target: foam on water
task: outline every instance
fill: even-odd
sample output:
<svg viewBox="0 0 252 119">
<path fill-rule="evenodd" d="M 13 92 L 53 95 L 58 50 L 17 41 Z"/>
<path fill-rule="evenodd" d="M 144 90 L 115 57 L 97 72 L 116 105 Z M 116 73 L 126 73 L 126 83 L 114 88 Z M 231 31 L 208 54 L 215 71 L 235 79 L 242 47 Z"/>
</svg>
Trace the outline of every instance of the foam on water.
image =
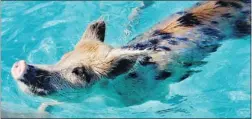
<svg viewBox="0 0 252 119">
<path fill-rule="evenodd" d="M 233 39 L 225 42 L 218 50 L 204 60 L 209 62 L 201 67 L 197 67 L 202 71 L 181 82 L 173 84 L 169 84 L 165 83 L 152 85 L 154 82 L 136 82 L 125 79 L 111 80 L 102 80 L 91 88 L 61 93 L 47 98 L 28 95 L 21 92 L 12 78 L 10 74 L 10 69 L 13 63 L 18 60 L 24 59 L 30 63 L 43 64 L 52 64 L 57 62 L 64 53 L 71 50 L 80 38 L 88 23 L 103 16 L 107 24 L 107 28 L 105 42 L 116 47 L 126 43 L 135 36 L 145 31 L 153 25 L 175 12 L 182 10 L 193 5 L 197 1 L 163 1 L 157 2 L 145 9 L 132 21 L 128 19 L 131 14 L 133 9 L 141 5 L 141 2 L 124 2 L 120 1 L 114 2 L 93 2 L 89 1 L 85 2 L 78 1 L 72 2 L 62 2 L 58 1 L 42 2 L 29 2 L 19 1 L 17 2 L 2 2 L 1 39 L 2 67 L 1 74 L 1 97 L 2 115 L 11 117 L 19 115 L 33 117 L 110 117 L 213 117 L 250 117 L 250 111 L 250 36 L 243 39 Z M 62 103 L 47 108 L 48 113 L 42 113 L 38 112 L 39 106 L 45 102 L 53 102 L 55 98 Z M 132 85 L 136 85 L 133 89 Z"/>
</svg>

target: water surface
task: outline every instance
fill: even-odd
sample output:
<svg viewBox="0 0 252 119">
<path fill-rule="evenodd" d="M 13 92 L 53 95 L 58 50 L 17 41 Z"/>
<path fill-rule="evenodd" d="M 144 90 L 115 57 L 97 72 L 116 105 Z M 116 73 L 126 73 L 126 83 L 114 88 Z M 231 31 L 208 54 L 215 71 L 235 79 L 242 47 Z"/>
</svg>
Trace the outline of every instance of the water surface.
<svg viewBox="0 0 252 119">
<path fill-rule="evenodd" d="M 155 2 L 149 7 L 143 10 L 132 22 L 128 19 L 131 13 L 134 8 L 140 6 L 140 2 L 121 1 L 114 2 L 110 1 L 93 2 L 89 1 L 85 2 L 77 1 L 72 2 L 68 1 L 61 2 L 51 1 L 46 2 L 38 1 L 32 1 L 28 2 L 22 1 L 16 2 L 2 2 L 1 27 L 1 63 L 2 67 L 1 74 L 1 97 L 2 115 L 10 116 L 53 117 L 171 117 L 209 117 L 213 118 L 218 117 L 250 117 L 250 37 L 239 39 L 234 39 L 224 42 L 217 52 L 213 53 L 204 60 L 209 63 L 199 68 L 202 72 L 196 74 L 181 82 L 173 84 L 166 84 L 154 92 L 147 90 L 148 85 L 140 85 L 132 95 L 122 96 L 117 92 L 118 88 L 124 88 L 119 81 L 103 81 L 88 90 L 80 90 L 73 92 L 61 94 L 63 102 L 59 105 L 54 106 L 47 109 L 48 113 L 41 113 L 37 111 L 38 107 L 44 102 L 51 102 L 51 99 L 28 95 L 23 93 L 18 89 L 17 85 L 10 75 L 10 70 L 13 63 L 18 60 L 25 59 L 28 63 L 49 64 L 56 63 L 65 52 L 72 50 L 88 24 L 102 16 L 104 17 L 107 24 L 105 43 L 117 47 L 128 42 L 132 38 L 148 29 L 159 21 L 176 12 L 192 6 L 197 1 L 171 1 Z M 163 94 L 163 97 L 152 99 L 146 98 L 142 99 L 143 95 L 148 93 L 157 94 Z M 120 86 L 114 87 L 112 86 L 120 83 Z"/>
</svg>

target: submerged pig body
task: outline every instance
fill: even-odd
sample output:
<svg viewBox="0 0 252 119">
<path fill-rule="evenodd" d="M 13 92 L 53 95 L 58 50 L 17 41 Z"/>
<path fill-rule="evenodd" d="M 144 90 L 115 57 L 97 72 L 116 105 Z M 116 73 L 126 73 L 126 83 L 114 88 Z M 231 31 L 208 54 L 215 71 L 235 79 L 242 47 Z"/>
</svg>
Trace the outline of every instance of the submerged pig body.
<svg viewBox="0 0 252 119">
<path fill-rule="evenodd" d="M 232 1 L 219 0 L 213 1 L 202 2 L 196 5 L 192 8 L 188 10 L 174 14 L 166 20 L 158 24 L 148 31 L 134 39 L 126 45 L 119 48 L 114 48 L 103 43 L 105 35 L 105 23 L 102 21 L 98 21 L 90 25 L 85 32 L 82 37 L 73 50 L 65 54 L 57 64 L 48 66 L 44 65 L 34 65 L 28 64 L 24 61 L 20 61 L 14 64 L 12 70 L 12 74 L 22 89 L 26 92 L 41 95 L 45 95 L 68 88 L 80 88 L 88 86 L 92 84 L 97 80 L 104 78 L 114 78 L 123 74 L 133 78 L 138 78 L 139 71 L 136 67 L 140 65 L 142 67 L 150 67 L 157 72 L 153 76 L 157 80 L 169 80 L 180 81 L 190 76 L 194 71 L 190 70 L 190 67 L 196 66 L 204 64 L 202 61 L 208 54 L 217 50 L 223 40 L 233 37 L 241 37 L 250 34 L 250 1 L 242 0 Z"/>
</svg>

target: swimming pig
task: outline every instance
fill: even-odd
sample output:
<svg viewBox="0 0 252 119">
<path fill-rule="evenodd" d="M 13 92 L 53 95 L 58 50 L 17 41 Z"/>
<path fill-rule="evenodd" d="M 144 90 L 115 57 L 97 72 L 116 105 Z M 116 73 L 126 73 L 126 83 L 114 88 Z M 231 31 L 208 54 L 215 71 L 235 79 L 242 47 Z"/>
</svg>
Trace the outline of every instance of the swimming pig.
<svg viewBox="0 0 252 119">
<path fill-rule="evenodd" d="M 146 66 L 153 66 L 153 70 L 157 71 L 153 80 L 169 80 L 180 81 L 185 79 L 195 72 L 190 69 L 192 67 L 201 65 L 205 63 L 201 60 L 211 53 L 216 51 L 222 41 L 231 37 L 242 37 L 250 34 L 250 0 L 242 0 L 232 1 L 219 0 L 215 1 L 209 1 L 198 3 L 190 9 L 176 13 L 164 21 L 159 23 L 148 31 L 136 37 L 126 45 L 119 48 L 114 48 L 104 43 L 106 27 L 104 21 L 100 20 L 90 24 L 79 41 L 73 49 L 73 50 L 63 55 L 59 62 L 54 65 L 38 65 L 28 64 L 23 60 L 14 63 L 11 72 L 13 77 L 17 82 L 23 91 L 38 95 L 46 95 L 68 88 L 80 88 L 90 86 L 96 81 L 102 78 L 107 78 L 112 79 L 122 74 L 127 75 L 131 78 L 137 78 L 142 75 L 136 67 L 137 65 Z"/>
</svg>

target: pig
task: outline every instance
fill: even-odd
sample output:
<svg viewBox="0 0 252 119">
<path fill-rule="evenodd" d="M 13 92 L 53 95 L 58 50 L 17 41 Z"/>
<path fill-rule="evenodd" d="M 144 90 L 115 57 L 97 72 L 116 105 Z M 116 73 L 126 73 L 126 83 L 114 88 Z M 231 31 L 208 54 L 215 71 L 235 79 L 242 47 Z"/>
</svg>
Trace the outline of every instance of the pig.
<svg viewBox="0 0 252 119">
<path fill-rule="evenodd" d="M 203 59 L 218 49 L 225 40 L 235 37 L 244 37 L 250 35 L 250 19 L 251 13 L 250 8 L 251 0 L 238 0 L 234 1 L 220 0 L 215 1 L 204 1 L 198 3 L 189 9 L 175 13 L 168 18 L 158 23 L 144 33 L 137 36 L 128 43 L 118 48 L 116 48 L 104 43 L 106 27 L 105 21 L 101 20 L 95 21 L 88 26 L 79 41 L 73 49 L 73 50 L 63 55 L 61 59 L 54 65 L 43 65 L 29 64 L 22 60 L 14 63 L 11 72 L 12 76 L 19 86 L 22 91 L 32 94 L 42 96 L 49 95 L 68 88 L 74 89 L 79 88 L 83 88 L 91 86 L 96 82 L 104 78 L 113 79 L 121 75 L 126 75 L 132 79 L 136 79 L 141 76 L 140 71 L 134 68 L 139 66 L 146 67 L 151 66 L 156 72 L 153 80 L 171 80 L 177 82 L 182 81 L 198 71 L 191 70 L 195 67 L 203 65 L 206 63 Z"/>
</svg>

